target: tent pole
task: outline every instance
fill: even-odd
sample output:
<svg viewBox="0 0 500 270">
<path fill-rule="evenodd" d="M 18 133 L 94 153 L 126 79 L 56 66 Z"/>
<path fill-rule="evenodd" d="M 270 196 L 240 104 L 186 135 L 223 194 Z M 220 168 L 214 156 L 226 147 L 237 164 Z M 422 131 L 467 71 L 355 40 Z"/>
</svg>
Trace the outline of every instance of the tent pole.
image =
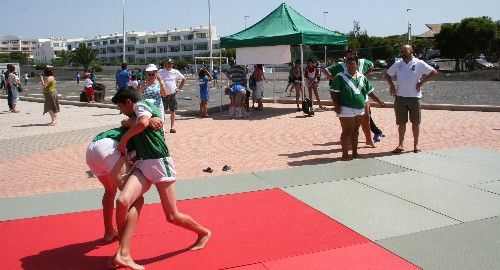
<svg viewBox="0 0 500 270">
<path fill-rule="evenodd" d="M 303 46 L 304 45 L 300 44 L 301 63 L 300 65 L 301 75 L 302 83 L 301 87 L 302 93 L 302 101 L 306 100 L 305 99 L 305 80 L 304 76 L 303 59 L 304 58 L 303 51 Z"/>
<path fill-rule="evenodd" d="M 274 64 L 271 70 L 271 71 L 273 75 L 273 89 L 274 103 L 277 103 L 276 92 L 276 81 L 275 77 Z"/>
</svg>

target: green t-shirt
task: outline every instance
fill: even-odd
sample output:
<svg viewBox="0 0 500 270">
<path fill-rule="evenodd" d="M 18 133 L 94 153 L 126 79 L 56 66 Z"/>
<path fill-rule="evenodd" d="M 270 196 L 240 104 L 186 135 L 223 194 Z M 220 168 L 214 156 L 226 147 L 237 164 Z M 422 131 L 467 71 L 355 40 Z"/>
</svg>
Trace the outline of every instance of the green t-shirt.
<svg viewBox="0 0 500 270">
<path fill-rule="evenodd" d="M 95 142 L 102 139 L 106 138 L 110 138 L 117 141 L 120 141 L 122 136 L 126 133 L 127 129 L 128 128 L 121 127 L 117 127 L 119 128 L 115 128 L 102 132 L 95 136 L 92 142 Z"/>
<path fill-rule="evenodd" d="M 360 109 L 364 108 L 367 100 L 367 95 L 373 91 L 373 87 L 366 78 L 365 76 L 358 72 L 354 78 L 346 73 L 340 73 L 336 75 L 332 81 L 332 87 L 330 91 L 334 92 L 339 93 L 339 102 L 341 106 Z"/>
<path fill-rule="evenodd" d="M 148 127 L 140 133 L 136 135 L 132 138 L 136 149 L 136 157 L 139 159 L 156 159 L 170 156 L 165 140 L 164 133 L 163 129 L 155 130 L 150 127 Z M 156 117 L 161 117 L 160 111 L 155 105 L 148 101 L 143 100 L 138 102 L 134 105 L 134 110 L 138 118 L 144 115 L 148 116 L 149 118 Z"/>
<path fill-rule="evenodd" d="M 334 77 L 339 73 L 343 72 L 347 72 L 347 70 L 346 66 L 344 62 L 337 62 L 326 69 L 328 73 Z M 364 75 L 373 67 L 373 63 L 369 60 L 365 59 L 358 59 L 358 72 L 362 73 Z M 329 81 L 330 88 L 332 89 L 333 84 L 333 80 Z"/>
</svg>

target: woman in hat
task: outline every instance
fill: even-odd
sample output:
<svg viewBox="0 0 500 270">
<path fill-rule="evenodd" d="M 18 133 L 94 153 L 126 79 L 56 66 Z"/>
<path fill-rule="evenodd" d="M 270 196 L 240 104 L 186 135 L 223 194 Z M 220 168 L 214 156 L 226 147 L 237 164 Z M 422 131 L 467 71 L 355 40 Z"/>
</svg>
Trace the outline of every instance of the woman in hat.
<svg viewBox="0 0 500 270">
<path fill-rule="evenodd" d="M 149 64 L 145 70 L 147 77 L 139 86 L 137 89 L 142 96 L 142 100 L 147 100 L 151 102 L 158 107 L 162 115 L 161 116 L 162 120 L 164 120 L 164 108 L 161 97 L 167 95 L 167 90 L 164 83 L 161 79 L 158 73 L 158 69 L 155 64 Z"/>
</svg>

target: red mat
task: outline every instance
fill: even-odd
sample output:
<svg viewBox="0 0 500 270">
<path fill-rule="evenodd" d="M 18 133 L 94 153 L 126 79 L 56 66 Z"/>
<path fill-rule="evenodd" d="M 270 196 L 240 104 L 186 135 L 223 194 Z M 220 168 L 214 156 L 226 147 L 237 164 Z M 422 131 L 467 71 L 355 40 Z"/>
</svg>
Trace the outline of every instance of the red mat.
<svg viewBox="0 0 500 270">
<path fill-rule="evenodd" d="M 298 256 L 246 266 L 230 268 L 236 270 L 281 270 L 285 269 L 290 270 L 329 270 L 333 269 L 338 270 L 385 270 L 389 269 L 408 270 L 416 270 L 421 269 L 414 265 L 398 257 L 374 243 L 367 243 L 309 254 Z"/>
<path fill-rule="evenodd" d="M 167 223 L 159 204 L 145 206 L 133 241 L 132 254 L 137 263 L 145 264 L 148 270 L 161 269 L 221 269 L 253 264 L 267 261 L 369 242 L 369 240 L 313 209 L 278 189 L 183 201 L 178 202 L 178 206 L 181 211 L 192 216 L 198 221 L 212 230 L 213 237 L 205 249 L 193 253 L 183 250 L 195 241 L 196 236 L 192 233 Z M 102 235 L 102 219 L 100 211 L 85 212 L 27 219 L 14 221 L 0 222 L 0 229 L 2 233 L 0 258 L 4 269 L 100 269 L 105 267 L 107 258 L 116 251 L 117 244 L 102 245 L 98 240 Z"/>
</svg>

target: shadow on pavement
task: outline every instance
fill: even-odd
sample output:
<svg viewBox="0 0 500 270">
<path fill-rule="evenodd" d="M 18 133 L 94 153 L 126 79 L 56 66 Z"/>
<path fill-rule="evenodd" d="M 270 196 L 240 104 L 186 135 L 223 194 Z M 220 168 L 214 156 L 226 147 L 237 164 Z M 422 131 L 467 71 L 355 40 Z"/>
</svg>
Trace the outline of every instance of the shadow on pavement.
<svg viewBox="0 0 500 270">
<path fill-rule="evenodd" d="M 47 123 L 45 124 L 27 124 L 15 126 L 11 126 L 14 127 L 27 127 L 42 126 L 48 126 L 49 124 Z"/>
</svg>

